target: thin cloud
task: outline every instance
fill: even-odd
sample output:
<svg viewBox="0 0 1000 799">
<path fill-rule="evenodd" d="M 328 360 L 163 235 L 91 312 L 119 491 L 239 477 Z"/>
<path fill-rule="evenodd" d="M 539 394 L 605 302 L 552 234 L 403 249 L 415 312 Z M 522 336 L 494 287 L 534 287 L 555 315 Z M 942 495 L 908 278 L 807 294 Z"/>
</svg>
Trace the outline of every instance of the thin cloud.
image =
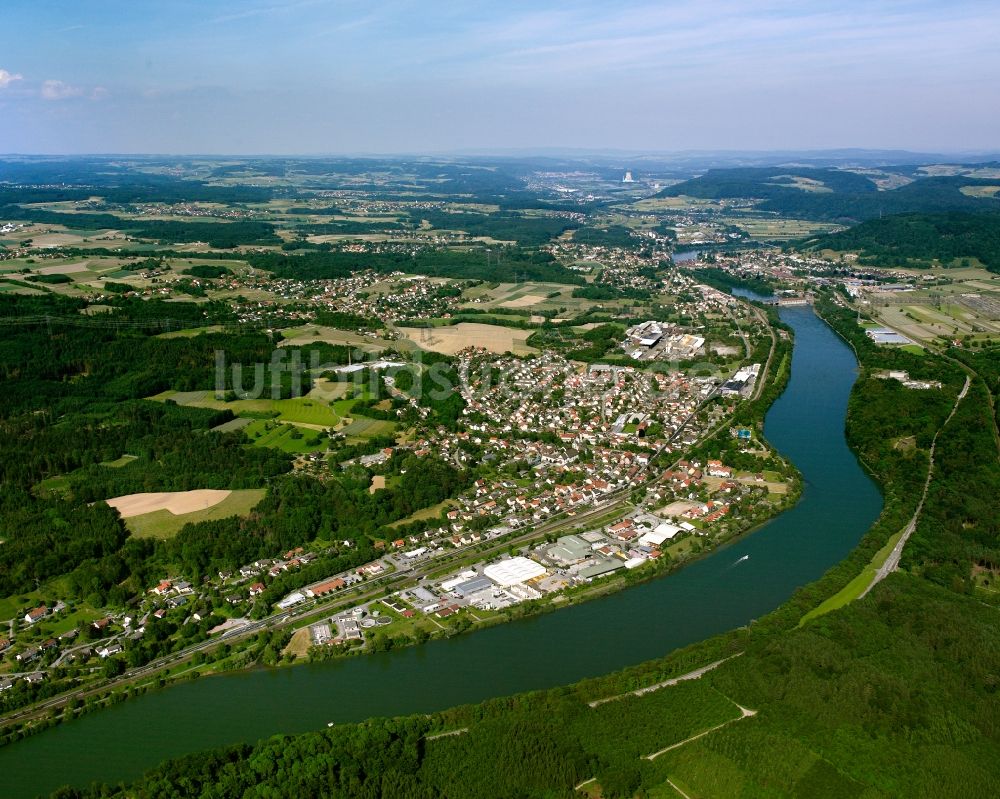
<svg viewBox="0 0 1000 799">
<path fill-rule="evenodd" d="M 22 80 L 23 76 L 20 74 L 10 72 L 4 69 L 0 69 L 0 90 L 7 88 L 9 86 L 14 82 Z"/>
<path fill-rule="evenodd" d="M 51 101 L 59 101 L 68 99 L 79 96 L 83 94 L 83 90 L 59 80 L 47 80 L 43 82 L 41 89 L 41 97 L 46 100 Z"/>
<path fill-rule="evenodd" d="M 272 3 L 219 16 L 209 20 L 210 24 L 218 24 L 238 21 L 251 18 L 296 10 L 316 5 L 327 5 L 330 0 L 301 0 L 296 3 Z"/>
</svg>

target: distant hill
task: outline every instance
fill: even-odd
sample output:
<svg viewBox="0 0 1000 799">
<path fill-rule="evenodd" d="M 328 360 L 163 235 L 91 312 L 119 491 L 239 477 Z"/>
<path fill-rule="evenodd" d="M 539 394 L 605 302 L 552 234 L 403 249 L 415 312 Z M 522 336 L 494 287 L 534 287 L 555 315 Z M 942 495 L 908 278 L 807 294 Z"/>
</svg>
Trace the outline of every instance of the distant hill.
<svg viewBox="0 0 1000 799">
<path fill-rule="evenodd" d="M 859 252 L 862 264 L 878 266 L 899 266 L 903 262 L 910 266 L 929 266 L 932 259 L 947 264 L 967 258 L 976 258 L 991 271 L 1000 273 L 1000 213 L 943 212 L 903 214 L 869 220 L 849 229 L 808 240 L 803 246 L 813 250 L 828 249 Z"/>
<path fill-rule="evenodd" d="M 896 189 L 881 191 L 868 176 L 846 170 L 791 167 L 767 167 L 762 168 L 712 169 L 701 176 L 669 187 L 656 195 L 662 197 L 688 196 L 706 199 L 750 198 L 760 200 L 759 210 L 808 219 L 846 221 L 860 221 L 884 215 L 919 212 L 1000 210 L 1000 200 L 985 188 L 976 193 L 974 188 L 1000 186 L 1000 179 L 973 178 L 963 175 L 919 177 L 915 168 L 900 168 L 891 170 L 915 180 Z"/>
</svg>

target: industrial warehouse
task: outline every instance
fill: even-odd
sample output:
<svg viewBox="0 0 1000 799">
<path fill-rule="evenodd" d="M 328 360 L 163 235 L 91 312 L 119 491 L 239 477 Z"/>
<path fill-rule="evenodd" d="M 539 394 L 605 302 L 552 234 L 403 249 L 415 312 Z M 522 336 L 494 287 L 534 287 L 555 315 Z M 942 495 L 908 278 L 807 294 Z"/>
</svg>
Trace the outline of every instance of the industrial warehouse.
<svg viewBox="0 0 1000 799">
<path fill-rule="evenodd" d="M 636 360 L 658 361 L 684 360 L 694 357 L 702 351 L 705 341 L 703 337 L 680 331 L 657 321 L 650 320 L 627 329 L 626 337 L 621 346 L 629 356 Z"/>
</svg>

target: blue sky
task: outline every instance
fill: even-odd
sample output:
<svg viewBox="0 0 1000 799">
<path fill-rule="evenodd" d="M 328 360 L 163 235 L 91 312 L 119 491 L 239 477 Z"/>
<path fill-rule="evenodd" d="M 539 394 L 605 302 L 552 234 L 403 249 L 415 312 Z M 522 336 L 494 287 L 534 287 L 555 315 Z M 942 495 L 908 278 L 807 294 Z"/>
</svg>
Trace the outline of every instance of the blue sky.
<svg viewBox="0 0 1000 799">
<path fill-rule="evenodd" d="M 658 2 L 481 2 L 302 0 L 5 0 L 0 6 L 0 152 L 319 153 L 362 152 L 429 152 L 544 147 L 637 149 L 642 150 L 816 148 L 854 146 L 959 151 L 1000 149 L 1000 4 L 996 0 L 823 2 L 732 2 L 728 0 L 662 0 Z"/>
</svg>

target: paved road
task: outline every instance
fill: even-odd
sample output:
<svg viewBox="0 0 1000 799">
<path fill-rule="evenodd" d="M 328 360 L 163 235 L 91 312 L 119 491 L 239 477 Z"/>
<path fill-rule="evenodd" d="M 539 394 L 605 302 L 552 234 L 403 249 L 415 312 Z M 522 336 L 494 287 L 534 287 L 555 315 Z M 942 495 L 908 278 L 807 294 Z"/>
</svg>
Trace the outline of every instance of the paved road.
<svg viewBox="0 0 1000 799">
<path fill-rule="evenodd" d="M 938 436 L 954 415 L 960 403 L 966 395 L 971 383 L 971 378 L 966 376 L 965 383 L 949 415 L 944 423 L 935 434 L 930 450 L 928 470 L 920 501 L 912 517 L 905 528 L 903 533 L 886 560 L 878 570 L 869 586 L 862 592 L 861 597 L 865 596 L 890 573 L 897 570 L 904 547 L 915 528 L 924 504 L 933 475 L 934 463 L 934 455 Z"/>
</svg>

